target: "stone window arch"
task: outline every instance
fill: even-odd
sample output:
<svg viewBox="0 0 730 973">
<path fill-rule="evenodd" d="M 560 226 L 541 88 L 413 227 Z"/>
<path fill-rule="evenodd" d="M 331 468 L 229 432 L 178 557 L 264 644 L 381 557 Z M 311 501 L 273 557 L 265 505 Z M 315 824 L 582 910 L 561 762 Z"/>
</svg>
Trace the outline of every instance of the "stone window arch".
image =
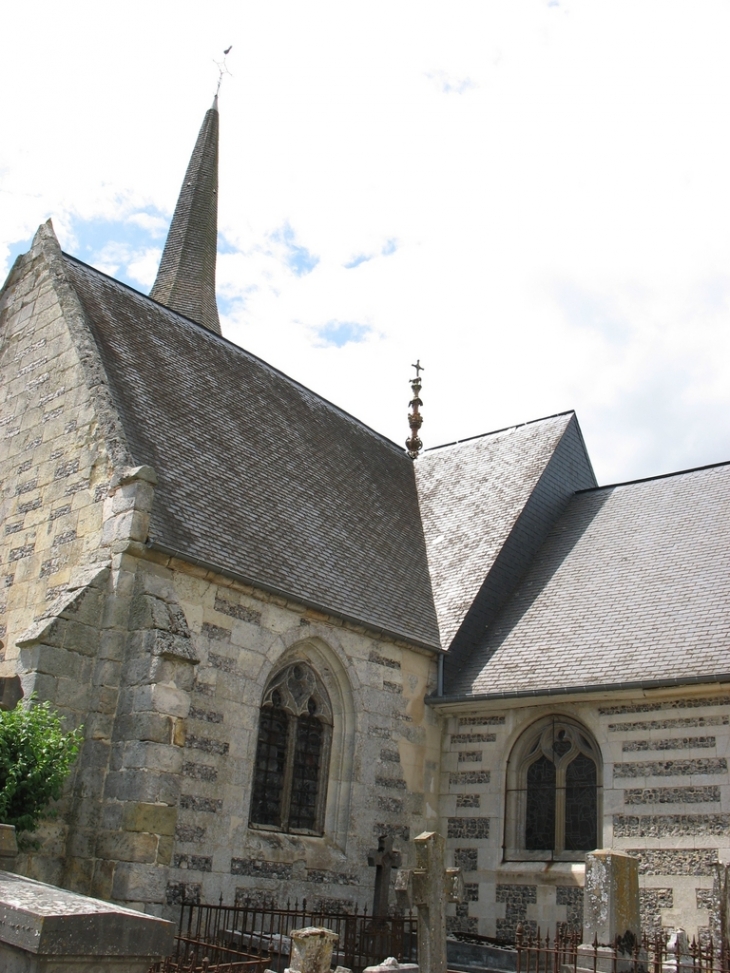
<svg viewBox="0 0 730 973">
<path fill-rule="evenodd" d="M 570 861 L 583 860 L 585 853 L 601 846 L 602 779 L 600 750 L 588 730 L 572 718 L 557 715 L 544 718 L 531 726 L 519 737 L 510 755 L 507 774 L 505 837 L 505 859 L 510 860 L 539 860 Z"/>
<path fill-rule="evenodd" d="M 250 820 L 251 826 L 287 832 L 322 835 L 324 826 L 333 722 L 332 706 L 326 689 L 310 665 L 303 661 L 296 661 L 277 672 L 269 680 L 264 692 L 260 711 L 258 739 L 254 766 Z"/>
</svg>

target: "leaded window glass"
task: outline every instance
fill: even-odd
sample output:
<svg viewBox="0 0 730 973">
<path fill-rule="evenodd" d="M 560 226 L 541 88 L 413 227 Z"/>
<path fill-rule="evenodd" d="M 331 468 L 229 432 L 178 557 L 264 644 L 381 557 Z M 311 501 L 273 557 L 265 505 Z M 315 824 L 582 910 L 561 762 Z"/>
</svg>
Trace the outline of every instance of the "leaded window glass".
<svg viewBox="0 0 730 973">
<path fill-rule="evenodd" d="M 583 728 L 567 718 L 542 719 L 522 735 L 511 754 L 508 772 L 507 813 L 505 836 L 505 853 L 507 858 L 570 860 L 577 859 L 598 846 L 600 801 L 599 773 L 600 755 L 597 747 Z"/>
<path fill-rule="evenodd" d="M 282 670 L 270 680 L 265 692 L 260 713 L 258 742 L 255 761 L 250 820 L 252 825 L 286 831 L 322 834 L 323 826 L 327 776 L 332 726 L 332 710 L 326 690 L 311 668 L 303 662 L 298 662 Z"/>
</svg>

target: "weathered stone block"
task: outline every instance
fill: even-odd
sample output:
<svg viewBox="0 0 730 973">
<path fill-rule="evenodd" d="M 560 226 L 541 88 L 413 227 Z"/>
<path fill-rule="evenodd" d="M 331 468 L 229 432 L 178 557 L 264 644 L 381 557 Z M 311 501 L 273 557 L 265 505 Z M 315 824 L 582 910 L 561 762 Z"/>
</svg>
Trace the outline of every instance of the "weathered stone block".
<svg viewBox="0 0 730 973">
<path fill-rule="evenodd" d="M 114 740 L 127 740 L 135 738 L 140 741 L 151 742 L 162 744 L 171 744 L 173 740 L 173 728 L 174 722 L 171 717 L 156 713 L 145 713 L 132 716 L 123 716 L 117 720 L 114 730 Z"/>
<path fill-rule="evenodd" d="M 164 901 L 165 889 L 167 884 L 168 868 L 164 866 L 120 862 L 115 869 L 112 886 L 112 897 L 120 901 L 148 902 L 152 903 Z"/>
<path fill-rule="evenodd" d="M 105 794 L 110 800 L 131 801 L 146 803 L 175 804 L 179 793 L 179 779 L 177 775 L 139 769 L 111 772 L 107 776 Z"/>
<path fill-rule="evenodd" d="M 158 685 L 140 687 L 134 691 L 133 705 L 135 711 L 140 713 L 149 712 L 155 712 L 181 718 L 187 717 L 190 706 L 190 699 L 188 693 L 170 686 Z"/>
<path fill-rule="evenodd" d="M 169 836 L 164 836 L 159 838 L 157 856 L 156 860 L 158 864 L 166 865 L 170 865 L 172 858 L 174 843 L 173 837 Z"/>
<path fill-rule="evenodd" d="M 124 807 L 122 814 L 122 825 L 125 831 L 140 832 L 145 832 L 169 836 L 175 833 L 178 811 L 176 807 L 166 805 L 145 803 L 127 803 Z"/>
<path fill-rule="evenodd" d="M 115 861 L 149 863 L 156 862 L 158 839 L 156 835 L 147 833 L 138 833 L 122 832 L 114 834 L 100 834 L 97 840 L 96 851 L 97 857 Z"/>
</svg>

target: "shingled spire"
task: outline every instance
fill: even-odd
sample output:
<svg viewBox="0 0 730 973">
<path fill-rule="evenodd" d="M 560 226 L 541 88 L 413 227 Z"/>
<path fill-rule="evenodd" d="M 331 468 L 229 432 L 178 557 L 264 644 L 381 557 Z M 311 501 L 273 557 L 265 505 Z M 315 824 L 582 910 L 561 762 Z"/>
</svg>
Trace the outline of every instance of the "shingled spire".
<svg viewBox="0 0 730 973">
<path fill-rule="evenodd" d="M 182 186 L 166 242 L 156 280 L 150 295 L 154 300 L 196 321 L 212 331 L 221 334 L 215 292 L 217 237 L 218 142 L 219 118 L 216 94 L 212 107 L 206 113 Z"/>
</svg>

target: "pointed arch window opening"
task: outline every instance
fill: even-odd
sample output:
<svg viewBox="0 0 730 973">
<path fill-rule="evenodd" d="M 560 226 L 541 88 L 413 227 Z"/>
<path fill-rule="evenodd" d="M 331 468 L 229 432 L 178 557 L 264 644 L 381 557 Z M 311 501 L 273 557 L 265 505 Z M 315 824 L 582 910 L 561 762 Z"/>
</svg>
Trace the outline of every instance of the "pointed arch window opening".
<svg viewBox="0 0 730 973">
<path fill-rule="evenodd" d="M 267 686 L 261 706 L 250 818 L 253 827 L 287 832 L 321 835 L 323 831 L 333 721 L 330 701 L 324 686 L 307 663 L 297 662 L 275 675 Z"/>
<path fill-rule="evenodd" d="M 578 860 L 599 845 L 599 823 L 601 792 L 599 780 L 600 754 L 596 745 L 579 725 L 569 720 L 554 717 L 530 730 L 519 740 L 511 757 L 508 777 L 507 814 L 505 833 L 505 859 Z"/>
</svg>

